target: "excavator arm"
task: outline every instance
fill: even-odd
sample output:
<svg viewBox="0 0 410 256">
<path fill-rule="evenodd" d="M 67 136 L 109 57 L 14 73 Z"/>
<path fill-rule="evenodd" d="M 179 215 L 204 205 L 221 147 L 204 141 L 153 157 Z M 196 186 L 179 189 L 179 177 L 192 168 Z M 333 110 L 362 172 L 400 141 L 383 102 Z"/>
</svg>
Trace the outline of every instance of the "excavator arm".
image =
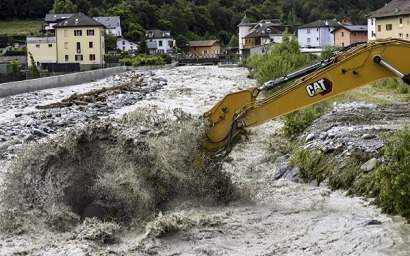
<svg viewBox="0 0 410 256">
<path fill-rule="evenodd" d="M 204 115 L 209 122 L 209 127 L 206 133 L 207 139 L 205 146 L 208 150 L 215 151 L 224 149 L 246 128 L 256 126 L 275 118 L 325 100 L 375 81 L 391 77 L 397 76 L 410 85 L 410 42 L 397 39 L 387 39 L 357 45 L 353 47 L 346 48 L 329 59 L 264 84 L 263 86 L 232 93 L 227 95 L 209 111 Z M 262 92 L 274 90 L 268 97 L 261 97 Z"/>
</svg>

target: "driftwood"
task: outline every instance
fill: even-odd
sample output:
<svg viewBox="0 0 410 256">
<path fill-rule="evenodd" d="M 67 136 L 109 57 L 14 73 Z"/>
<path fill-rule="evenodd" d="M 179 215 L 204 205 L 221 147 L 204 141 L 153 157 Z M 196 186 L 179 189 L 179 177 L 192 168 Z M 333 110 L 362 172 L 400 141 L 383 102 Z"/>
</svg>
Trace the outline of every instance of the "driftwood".
<svg viewBox="0 0 410 256">
<path fill-rule="evenodd" d="M 133 92 L 138 91 L 140 86 L 141 86 L 143 81 L 142 77 L 139 76 L 134 78 L 129 82 L 117 86 L 109 87 L 105 87 L 80 94 L 75 93 L 59 102 L 52 103 L 47 105 L 40 106 L 36 106 L 37 109 L 43 109 L 60 108 L 69 107 L 74 105 L 81 106 L 85 106 L 91 103 L 100 102 L 105 102 L 109 96 L 120 94 L 126 92 Z"/>
</svg>

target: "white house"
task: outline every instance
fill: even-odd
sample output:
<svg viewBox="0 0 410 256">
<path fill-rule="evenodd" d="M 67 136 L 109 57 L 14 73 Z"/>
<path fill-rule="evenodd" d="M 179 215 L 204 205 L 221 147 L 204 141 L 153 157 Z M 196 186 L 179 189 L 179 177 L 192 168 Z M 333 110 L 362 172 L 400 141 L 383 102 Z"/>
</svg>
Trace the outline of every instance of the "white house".
<svg viewBox="0 0 410 256">
<path fill-rule="evenodd" d="M 94 17 L 95 20 L 102 24 L 106 27 L 106 33 L 117 37 L 121 37 L 122 35 L 121 23 L 120 18 L 119 16 L 109 16 L 105 17 Z"/>
<path fill-rule="evenodd" d="M 373 17 L 368 17 L 368 27 L 367 25 L 368 31 L 368 41 L 375 40 L 376 40 L 376 19 Z"/>
<path fill-rule="evenodd" d="M 148 50 L 150 54 L 171 54 L 175 52 L 174 41 L 169 31 L 155 30 L 147 30 L 146 33 L 146 43 Z"/>
<path fill-rule="evenodd" d="M 240 24 L 238 25 L 239 29 L 239 53 L 241 57 L 244 53 L 245 47 L 245 42 L 244 38 L 250 33 L 252 29 L 257 23 L 254 23 L 249 20 L 245 14 Z"/>
<path fill-rule="evenodd" d="M 117 49 L 122 51 L 129 52 L 135 51 L 138 50 L 139 46 L 138 44 L 130 41 L 124 38 L 118 38 L 117 41 Z"/>
<path fill-rule="evenodd" d="M 46 14 L 45 19 L 44 31 L 54 31 L 54 26 L 60 22 L 69 18 L 75 14 L 72 13 L 64 13 L 60 14 Z"/>
<path fill-rule="evenodd" d="M 298 42 L 301 48 L 323 48 L 327 46 L 334 46 L 335 42 L 334 33 L 331 32 L 342 25 L 341 23 L 335 20 L 320 20 L 298 27 L 298 32 L 297 36 L 298 38 Z"/>
<path fill-rule="evenodd" d="M 261 20 L 255 23 L 250 22 L 246 15 L 238 26 L 239 28 L 239 52 L 241 57 L 245 57 L 249 55 L 266 53 L 272 44 L 281 43 L 283 39 L 283 34 L 287 29 L 290 33 L 288 26 L 281 24 L 280 20 L 275 19 L 265 20 Z"/>
</svg>

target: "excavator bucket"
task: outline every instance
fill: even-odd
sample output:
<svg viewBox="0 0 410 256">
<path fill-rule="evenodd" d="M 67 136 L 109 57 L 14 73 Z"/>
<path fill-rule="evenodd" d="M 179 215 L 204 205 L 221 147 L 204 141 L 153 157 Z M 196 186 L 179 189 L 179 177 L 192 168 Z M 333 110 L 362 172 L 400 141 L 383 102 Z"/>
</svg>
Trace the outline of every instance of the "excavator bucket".
<svg viewBox="0 0 410 256">
<path fill-rule="evenodd" d="M 251 89 L 245 90 L 233 93 L 227 95 L 209 111 L 204 114 L 204 116 L 208 121 L 209 127 L 206 133 L 207 137 L 207 140 L 204 146 L 208 151 L 217 151 L 224 148 L 231 140 L 234 137 L 240 132 L 236 124 L 235 119 L 238 113 L 255 101 L 255 93 L 256 87 Z"/>
</svg>

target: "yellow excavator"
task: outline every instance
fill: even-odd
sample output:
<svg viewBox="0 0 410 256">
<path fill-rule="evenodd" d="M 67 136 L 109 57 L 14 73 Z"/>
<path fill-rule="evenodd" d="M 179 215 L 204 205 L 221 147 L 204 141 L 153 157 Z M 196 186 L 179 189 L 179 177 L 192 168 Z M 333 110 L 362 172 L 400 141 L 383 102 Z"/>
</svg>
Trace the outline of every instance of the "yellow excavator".
<svg viewBox="0 0 410 256">
<path fill-rule="evenodd" d="M 232 93 L 227 95 L 209 111 L 204 115 L 210 124 L 206 133 L 207 137 L 206 148 L 211 151 L 217 151 L 226 150 L 231 144 L 234 139 L 244 132 L 246 128 L 259 125 L 272 119 L 325 100 L 351 90 L 378 80 L 396 76 L 402 79 L 406 84 L 410 85 L 410 42 L 398 39 L 376 40 L 368 43 L 361 43 L 345 48 L 328 59 L 266 83 L 260 87 L 256 87 Z M 263 97 L 263 92 L 273 91 L 269 96 Z"/>
</svg>

